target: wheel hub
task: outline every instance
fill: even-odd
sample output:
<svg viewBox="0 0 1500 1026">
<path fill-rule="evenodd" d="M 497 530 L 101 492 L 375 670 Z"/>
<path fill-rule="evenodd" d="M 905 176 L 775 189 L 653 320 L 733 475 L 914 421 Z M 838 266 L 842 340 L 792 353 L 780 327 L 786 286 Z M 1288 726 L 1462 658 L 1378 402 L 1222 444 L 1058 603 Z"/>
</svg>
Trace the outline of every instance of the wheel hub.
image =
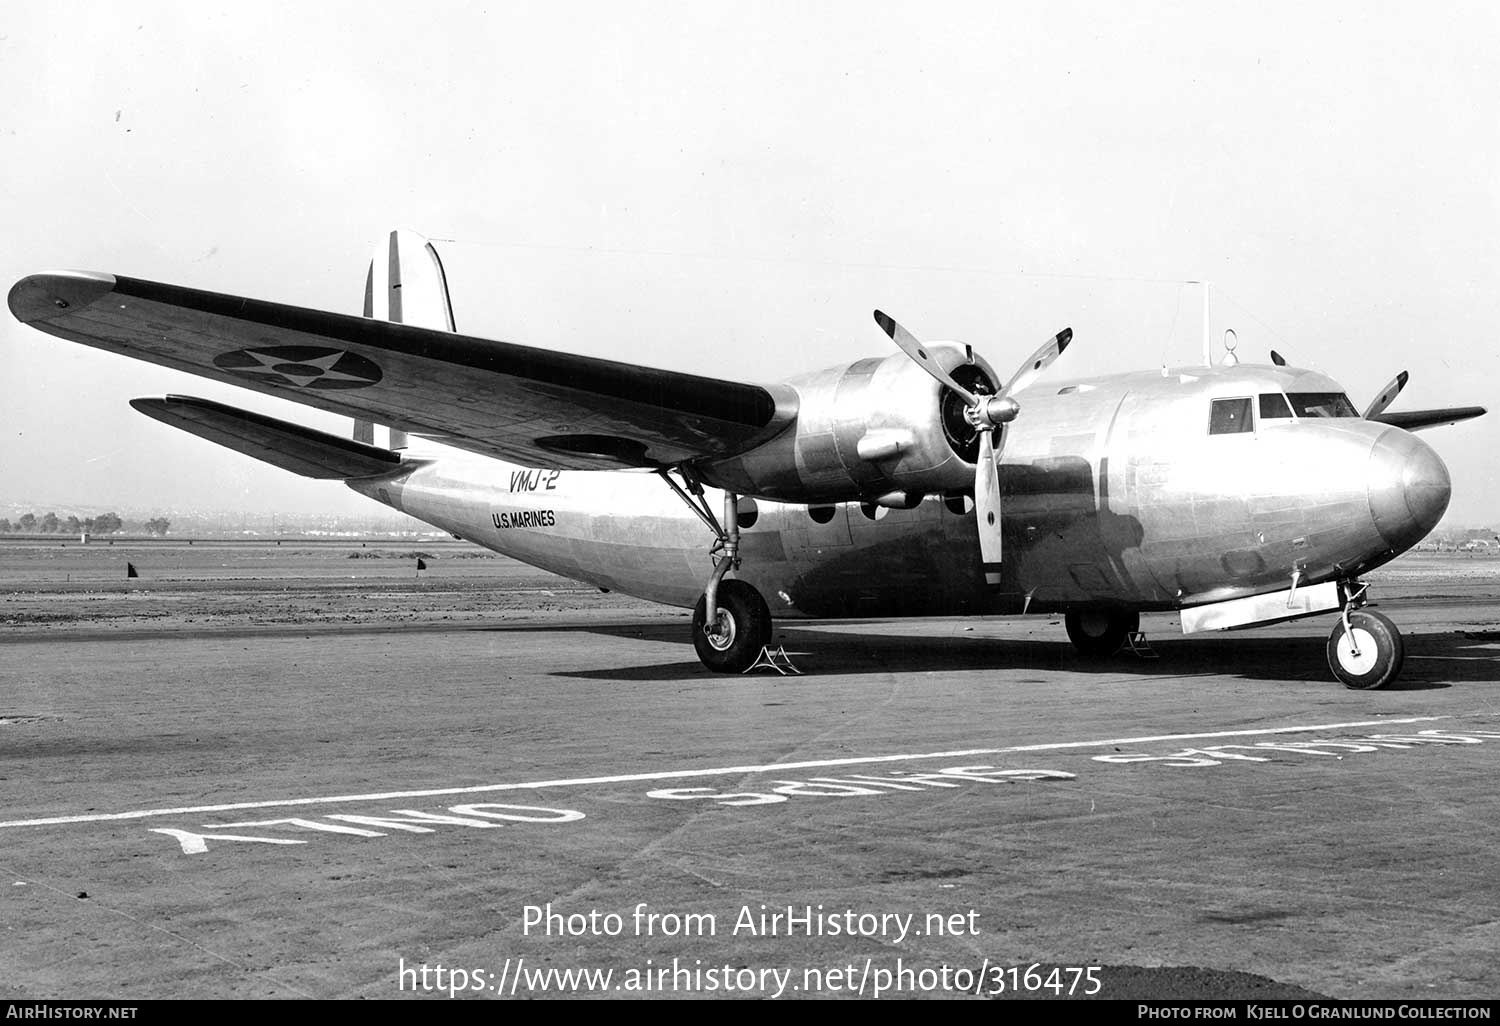
<svg viewBox="0 0 1500 1026">
<path fill-rule="evenodd" d="M 726 651 L 733 645 L 736 635 L 736 627 L 734 618 L 725 609 L 719 609 L 713 623 L 704 625 L 704 631 L 710 645 L 717 651 Z"/>
<path fill-rule="evenodd" d="M 1354 627 L 1339 639 L 1337 645 L 1337 653 L 1341 666 L 1350 673 L 1357 676 L 1366 674 L 1375 666 L 1378 656 L 1378 647 L 1375 639 L 1370 632 L 1361 627 Z"/>
<path fill-rule="evenodd" d="M 1086 610 L 1079 617 L 1079 625 L 1086 634 L 1093 638 L 1102 638 L 1108 631 L 1110 627 L 1110 618 L 1106 613 L 1096 610 Z"/>
</svg>

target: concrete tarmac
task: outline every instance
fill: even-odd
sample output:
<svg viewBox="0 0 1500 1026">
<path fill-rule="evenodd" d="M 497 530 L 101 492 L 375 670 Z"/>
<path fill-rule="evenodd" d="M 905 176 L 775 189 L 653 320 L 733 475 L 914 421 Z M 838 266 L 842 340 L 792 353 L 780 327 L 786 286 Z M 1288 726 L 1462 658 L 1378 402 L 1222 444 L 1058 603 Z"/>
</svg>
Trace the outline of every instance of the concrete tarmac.
<svg viewBox="0 0 1500 1026">
<path fill-rule="evenodd" d="M 1377 577 L 1375 598 L 1407 638 L 1406 672 L 1391 690 L 1352 692 L 1333 681 L 1323 653 L 1331 616 L 1243 633 L 1183 638 L 1169 615 L 1144 620 L 1158 658 L 1081 662 L 1053 617 L 779 623 L 778 638 L 805 675 L 708 676 L 686 642 L 686 614 L 599 594 L 508 564 L 435 559 L 424 578 L 362 560 L 353 583 L 313 555 L 284 554 L 273 569 L 246 574 L 158 570 L 143 583 L 72 578 L 94 550 L 61 574 L 38 573 L 7 586 L 0 608 L 0 993 L 11 998 L 753 996 L 1240 998 L 1492 999 L 1500 995 L 1500 891 L 1492 861 L 1500 841 L 1500 577 L 1489 563 L 1409 556 Z"/>
</svg>

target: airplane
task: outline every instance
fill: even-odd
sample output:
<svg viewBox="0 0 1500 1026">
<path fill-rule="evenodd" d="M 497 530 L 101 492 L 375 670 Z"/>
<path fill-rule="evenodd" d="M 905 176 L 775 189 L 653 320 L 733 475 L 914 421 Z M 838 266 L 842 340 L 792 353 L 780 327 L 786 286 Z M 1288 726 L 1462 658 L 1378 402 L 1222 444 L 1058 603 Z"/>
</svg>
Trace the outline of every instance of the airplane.
<svg viewBox="0 0 1500 1026">
<path fill-rule="evenodd" d="M 466 336 L 456 330 L 443 264 L 432 244 L 414 232 L 392 231 L 377 247 L 366 276 L 363 316 L 332 313 L 109 274 L 74 271 L 25 276 L 9 291 L 8 306 L 20 323 L 65 339 L 354 418 L 351 439 L 188 395 L 133 399 L 132 407 L 155 419 L 302 476 L 332 480 L 447 532 L 557 574 L 693 611 L 690 639 L 704 667 L 720 673 L 796 669 L 771 647 L 775 618 L 1062 614 L 1069 639 L 1084 659 L 1105 659 L 1128 645 L 1145 652 L 1142 612 L 1177 612 L 1183 633 L 1235 629 L 1337 612 L 1325 649 L 1333 676 L 1352 689 L 1381 688 L 1399 676 L 1405 648 L 1396 625 L 1369 606 L 1363 575 L 1412 547 L 1435 527 L 1449 504 L 1451 481 L 1442 459 L 1411 432 L 1484 414 L 1482 406 L 1388 412 L 1407 379 L 1402 372 L 1360 414 L 1337 381 L 1274 356 L 1272 365 L 1222 364 L 1038 383 L 1073 339 L 1068 328 L 1049 339 L 1007 379 L 966 344 L 921 341 L 880 310 L 874 320 L 897 350 L 760 386 Z M 438 444 L 436 455 L 412 452 L 412 434 Z M 374 423 L 390 429 L 389 447 L 374 445 Z"/>
</svg>

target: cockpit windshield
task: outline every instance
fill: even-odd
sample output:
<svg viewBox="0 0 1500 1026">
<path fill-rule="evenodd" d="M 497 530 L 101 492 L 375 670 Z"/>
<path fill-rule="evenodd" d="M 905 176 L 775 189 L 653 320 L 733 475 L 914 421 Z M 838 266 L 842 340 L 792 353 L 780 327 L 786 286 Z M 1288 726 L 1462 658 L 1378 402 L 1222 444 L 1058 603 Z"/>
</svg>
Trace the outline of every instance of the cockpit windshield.
<svg viewBox="0 0 1500 1026">
<path fill-rule="evenodd" d="M 1302 418 L 1354 418 L 1360 416 L 1345 394 L 1329 392 L 1288 393 L 1288 398 L 1297 417 Z"/>
<path fill-rule="evenodd" d="M 1259 412 L 1261 420 L 1280 419 L 1292 419 L 1292 412 L 1285 398 L 1280 392 L 1275 393 L 1263 393 L 1259 395 Z"/>
</svg>

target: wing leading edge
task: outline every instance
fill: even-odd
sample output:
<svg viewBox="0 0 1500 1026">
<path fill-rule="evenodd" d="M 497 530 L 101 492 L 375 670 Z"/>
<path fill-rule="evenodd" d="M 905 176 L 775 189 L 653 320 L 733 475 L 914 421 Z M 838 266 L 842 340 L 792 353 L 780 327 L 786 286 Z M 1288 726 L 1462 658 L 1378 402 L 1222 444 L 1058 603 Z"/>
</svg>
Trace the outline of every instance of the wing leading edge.
<svg viewBox="0 0 1500 1026">
<path fill-rule="evenodd" d="M 396 323 L 255 300 L 126 277 L 86 272 L 66 272 L 25 277 L 9 291 L 9 308 L 22 323 L 67 340 L 277 396 L 356 419 L 371 419 L 461 448 L 518 463 L 573 469 L 615 469 L 625 466 L 662 466 L 744 452 L 774 436 L 796 417 L 795 395 L 785 391 L 550 351 Z"/>
</svg>

